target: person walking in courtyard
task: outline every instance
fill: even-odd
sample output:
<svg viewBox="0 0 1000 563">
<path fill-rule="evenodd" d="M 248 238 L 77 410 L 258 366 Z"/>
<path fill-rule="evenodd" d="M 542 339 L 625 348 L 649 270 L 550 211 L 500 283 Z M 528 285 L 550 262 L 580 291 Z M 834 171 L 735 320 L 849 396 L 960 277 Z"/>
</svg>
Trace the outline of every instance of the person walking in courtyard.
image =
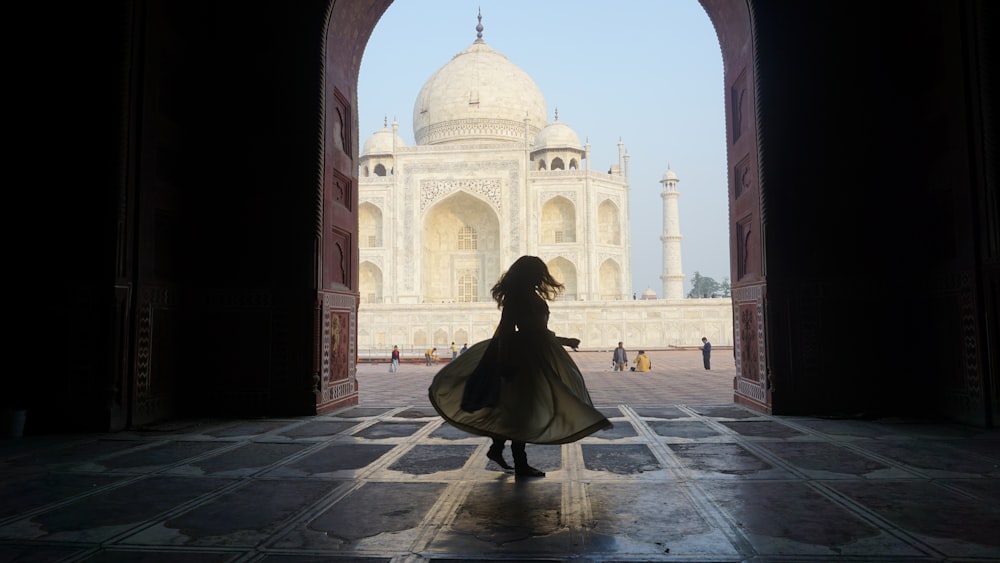
<svg viewBox="0 0 1000 563">
<path fill-rule="evenodd" d="M 699 348 L 702 352 L 704 368 L 706 370 L 710 370 L 711 343 L 708 341 L 707 337 L 702 337 L 702 341 L 703 345 Z"/>
<path fill-rule="evenodd" d="M 456 342 L 452 342 L 450 347 L 452 356 L 451 360 L 455 360 L 457 358 L 458 354 L 458 349 L 455 343 Z"/>
<path fill-rule="evenodd" d="M 462 348 L 460 350 L 459 354 L 463 354 L 468 350 L 468 346 L 467 343 L 464 343 Z"/>
<path fill-rule="evenodd" d="M 513 471 L 516 476 L 542 477 L 546 474 L 528 464 L 525 444 L 562 444 L 576 441 L 597 431 L 613 427 L 612 423 L 594 407 L 581 372 L 564 347 L 576 350 L 580 343 L 579 339 L 558 336 L 548 329 L 549 310 L 548 302 L 556 298 L 565 287 L 550 274 L 543 260 L 535 256 L 522 256 L 513 263 L 492 288 L 491 295 L 502 312 L 499 324 L 492 338 L 474 344 L 463 354 L 437 372 L 428 390 L 430 402 L 438 413 L 450 424 L 464 431 L 493 439 L 486 457 L 505 470 L 512 469 L 503 456 L 504 444 L 510 440 L 514 463 Z"/>
<path fill-rule="evenodd" d="M 398 372 L 399 366 L 400 356 L 400 352 L 397 345 L 394 345 L 391 354 L 391 359 L 389 368 L 389 372 L 394 373 Z"/>
<path fill-rule="evenodd" d="M 627 353 L 623 346 L 623 342 L 618 342 L 618 345 L 613 354 L 614 371 L 624 371 L 628 363 Z"/>
<path fill-rule="evenodd" d="M 651 367 L 651 360 L 644 350 L 640 350 L 635 360 L 634 371 L 639 372 L 646 372 L 650 371 Z"/>
<path fill-rule="evenodd" d="M 425 365 L 429 366 L 436 362 L 436 346 L 425 351 Z"/>
</svg>

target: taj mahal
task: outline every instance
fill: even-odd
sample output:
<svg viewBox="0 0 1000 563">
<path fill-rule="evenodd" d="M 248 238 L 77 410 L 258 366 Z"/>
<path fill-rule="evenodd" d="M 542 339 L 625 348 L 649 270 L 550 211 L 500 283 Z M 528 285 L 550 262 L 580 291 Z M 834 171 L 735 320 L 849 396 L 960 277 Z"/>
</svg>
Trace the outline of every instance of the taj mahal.
<svg viewBox="0 0 1000 563">
<path fill-rule="evenodd" d="M 394 345 L 414 354 L 432 346 L 441 351 L 491 337 L 500 317 L 489 290 L 507 267 L 522 254 L 538 255 L 547 263 L 551 273 L 565 285 L 565 292 L 551 306 L 550 329 L 560 335 L 581 338 L 581 349 L 611 349 L 621 340 L 631 350 L 698 346 L 703 335 L 717 346 L 733 346 L 733 316 L 731 299 L 684 299 L 678 175 L 668 167 L 660 182 L 663 211 L 663 298 L 648 290 L 638 297 L 632 293 L 629 222 L 629 157 L 619 139 L 617 162 L 593 171 L 589 157 L 591 144 L 581 144 L 578 134 L 554 112 L 550 122 L 544 96 L 530 76 L 484 41 L 481 16 L 475 41 L 434 73 L 417 93 L 412 115 L 415 144 L 409 146 L 398 134 L 398 122 L 386 123 L 364 142 L 360 156 L 358 209 L 359 275 L 358 350 L 361 355 L 381 356 Z"/>
</svg>

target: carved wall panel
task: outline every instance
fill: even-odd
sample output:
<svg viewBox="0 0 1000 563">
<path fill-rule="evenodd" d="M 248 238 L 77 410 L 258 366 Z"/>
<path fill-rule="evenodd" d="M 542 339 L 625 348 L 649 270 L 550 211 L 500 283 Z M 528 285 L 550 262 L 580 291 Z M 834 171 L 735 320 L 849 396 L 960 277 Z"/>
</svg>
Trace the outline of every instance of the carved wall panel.
<svg viewBox="0 0 1000 563">
<path fill-rule="evenodd" d="M 334 87 L 331 121 L 332 133 L 331 138 L 327 140 L 341 151 L 348 154 L 353 154 L 353 146 L 351 142 L 351 126 L 352 120 L 351 105 L 347 97 L 338 89 Z"/>
<path fill-rule="evenodd" d="M 734 81 L 730 88 L 731 125 L 732 141 L 734 145 L 745 132 L 747 125 L 747 118 L 749 109 L 748 88 L 746 70 L 744 69 Z"/>
<path fill-rule="evenodd" d="M 332 174 L 331 199 L 331 203 L 340 206 L 349 211 L 353 211 L 354 207 L 354 193 L 351 179 L 335 169 Z"/>
<path fill-rule="evenodd" d="M 356 373 L 357 365 L 357 298 L 351 295 L 340 293 L 324 293 L 322 307 L 322 324 L 320 332 L 321 367 L 317 384 L 317 413 L 326 412 L 352 404 L 358 404 Z"/>
<path fill-rule="evenodd" d="M 977 321 L 979 308 L 976 301 L 971 271 L 938 276 L 933 285 L 934 294 L 929 299 L 929 315 L 941 333 L 951 335 L 938 341 L 939 350 L 937 364 L 932 367 L 936 373 L 943 374 L 941 395 L 948 413 L 957 419 L 973 424 L 981 424 L 987 398 L 983 378 L 984 371 L 980 363 L 981 352 L 978 348 L 976 335 L 978 331 Z M 950 312 L 956 310 L 961 312 L 958 316 Z"/>
<path fill-rule="evenodd" d="M 734 309 L 734 345 L 737 374 L 735 385 L 737 401 L 768 411 L 772 387 L 767 369 L 763 315 L 765 285 L 754 285 L 734 288 L 732 294 Z"/>
<path fill-rule="evenodd" d="M 736 223 L 735 227 L 736 241 L 736 247 L 735 252 L 737 261 L 736 268 L 736 272 L 737 280 L 741 280 L 753 271 L 753 244 L 754 238 L 752 217 L 746 217 Z"/>
<path fill-rule="evenodd" d="M 753 172 L 749 156 L 745 156 L 734 168 L 733 179 L 733 191 L 735 199 L 739 199 L 742 195 L 751 191 L 754 183 Z"/>
<path fill-rule="evenodd" d="M 349 341 L 350 314 L 345 311 L 331 311 L 328 318 L 328 337 L 325 343 L 327 350 L 329 369 L 329 381 L 334 382 L 347 379 L 347 372 Z"/>
<path fill-rule="evenodd" d="M 137 333 L 135 368 L 135 386 L 132 397 L 132 424 L 142 424 L 164 418 L 170 413 L 173 406 L 170 402 L 170 381 L 163 379 L 163 375 L 169 373 L 170 354 L 171 346 L 176 350 L 177 326 L 176 319 L 170 310 L 176 306 L 169 291 L 160 287 L 146 287 L 141 290 L 138 305 Z"/>
<path fill-rule="evenodd" d="M 352 233 L 336 227 L 328 234 L 326 244 L 330 247 L 329 262 L 327 266 L 327 282 L 349 287 L 352 279 L 352 265 L 355 258 L 352 248 Z"/>
</svg>

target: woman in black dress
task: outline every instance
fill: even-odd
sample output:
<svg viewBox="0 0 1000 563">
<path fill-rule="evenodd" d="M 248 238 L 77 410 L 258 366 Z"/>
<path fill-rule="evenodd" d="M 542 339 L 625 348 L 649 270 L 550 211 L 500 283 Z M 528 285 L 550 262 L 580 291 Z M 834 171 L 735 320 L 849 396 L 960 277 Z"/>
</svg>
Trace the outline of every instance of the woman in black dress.
<svg viewBox="0 0 1000 563">
<path fill-rule="evenodd" d="M 471 433 L 490 437 L 494 440 L 487 457 L 506 469 L 511 468 L 503 459 L 504 443 L 510 439 L 516 476 L 545 476 L 527 463 L 524 444 L 561 444 L 575 441 L 613 424 L 593 406 L 580 370 L 564 348 L 578 349 L 580 339 L 559 337 L 547 328 L 549 314 L 548 301 L 556 298 L 564 286 L 553 278 L 542 260 L 534 256 L 521 256 L 492 288 L 491 293 L 502 313 L 500 322 L 493 337 L 475 344 L 436 374 L 429 389 L 430 401 L 439 414 L 450 424 Z"/>
</svg>

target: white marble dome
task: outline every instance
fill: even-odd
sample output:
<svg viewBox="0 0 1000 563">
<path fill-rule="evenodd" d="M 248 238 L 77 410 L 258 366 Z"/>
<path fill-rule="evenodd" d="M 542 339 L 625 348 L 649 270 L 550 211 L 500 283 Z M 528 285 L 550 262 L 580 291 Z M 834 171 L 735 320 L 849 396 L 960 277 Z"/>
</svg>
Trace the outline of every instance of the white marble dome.
<svg viewBox="0 0 1000 563">
<path fill-rule="evenodd" d="M 417 96 L 413 112 L 413 129 L 417 145 L 427 145 L 505 141 L 523 143 L 525 138 L 524 119 L 528 118 L 528 137 L 533 140 L 548 119 L 544 96 L 530 76 L 478 38 L 469 48 L 458 54 L 427 80 Z"/>
<path fill-rule="evenodd" d="M 577 135 L 573 129 L 564 123 L 559 121 L 558 118 L 544 127 L 535 139 L 535 150 L 549 148 L 570 148 L 578 150 L 582 147 Z"/>
<path fill-rule="evenodd" d="M 371 135 L 365 142 L 361 152 L 361 156 L 367 156 L 379 154 L 393 154 L 393 137 L 395 136 L 396 148 L 401 148 L 407 146 L 398 134 L 394 135 L 392 131 L 387 126 Z"/>
<path fill-rule="evenodd" d="M 668 168 L 668 169 L 664 174 L 660 182 L 674 181 L 678 181 L 678 176 L 672 170 Z"/>
</svg>

